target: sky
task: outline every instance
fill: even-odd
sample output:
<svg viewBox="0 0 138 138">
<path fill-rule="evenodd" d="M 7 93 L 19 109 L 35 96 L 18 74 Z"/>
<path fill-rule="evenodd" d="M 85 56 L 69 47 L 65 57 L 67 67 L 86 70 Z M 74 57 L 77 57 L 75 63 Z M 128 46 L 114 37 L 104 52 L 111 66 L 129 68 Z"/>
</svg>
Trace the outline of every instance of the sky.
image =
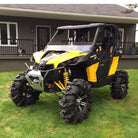
<svg viewBox="0 0 138 138">
<path fill-rule="evenodd" d="M 0 4 L 116 4 L 120 5 L 124 7 L 126 7 L 126 4 L 135 4 L 137 3 L 138 5 L 138 0 L 96 0 L 98 1 L 92 0 L 2 0 L 4 1 L 0 1 Z M 138 31 L 136 33 L 136 42 L 138 42 Z M 137 8 L 134 10 L 138 12 L 138 8 Z M 138 30 L 138 25 L 137 23 L 137 27 L 136 29 Z"/>
<path fill-rule="evenodd" d="M 62 4 L 66 4 L 71 3 L 69 4 L 73 3 L 76 4 L 74 3 L 81 4 L 86 4 L 88 3 L 95 4 L 93 3 L 98 4 L 122 4 L 120 5 L 124 4 L 133 3 L 138 3 L 138 0 L 96 0 L 98 1 L 90 0 L 3 0 L 5 1 L 0 1 L 0 3 L 5 3 L 3 4 L 10 3 L 14 3 L 12 4 L 16 3 L 20 4 L 24 3 L 27 4 L 31 3 L 30 4 L 34 3 L 35 5 L 35 3 L 38 4 L 43 3 L 47 3 L 51 4 L 53 3 Z"/>
</svg>

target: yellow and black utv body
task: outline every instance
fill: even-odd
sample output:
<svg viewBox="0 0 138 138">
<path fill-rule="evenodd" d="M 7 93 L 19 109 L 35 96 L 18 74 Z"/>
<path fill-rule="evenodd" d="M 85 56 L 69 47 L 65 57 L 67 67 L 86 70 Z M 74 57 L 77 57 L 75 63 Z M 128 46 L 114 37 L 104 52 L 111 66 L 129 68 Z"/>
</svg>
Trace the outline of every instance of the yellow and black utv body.
<svg viewBox="0 0 138 138">
<path fill-rule="evenodd" d="M 96 87 L 100 87 L 106 85 L 111 85 L 111 96 L 116 99 L 120 99 L 125 97 L 127 93 L 128 85 L 128 76 L 127 72 L 123 71 L 116 71 L 118 64 L 119 58 L 122 53 L 122 49 L 120 45 L 120 41 L 119 32 L 117 26 L 112 24 L 100 23 L 94 23 L 92 24 L 84 25 L 66 26 L 58 27 L 56 32 L 48 44 L 43 51 L 35 52 L 30 60 L 35 64 L 26 70 L 27 71 L 18 75 L 14 80 L 11 86 L 11 91 L 10 96 L 13 101 L 17 106 L 21 106 L 35 103 L 35 101 L 39 99 L 39 94 L 42 92 L 49 92 L 53 93 L 60 98 L 59 103 L 61 106 L 60 114 L 66 122 L 73 123 L 81 122 L 83 119 L 87 118 L 88 113 L 91 108 L 92 96 L 92 92 L 91 88 Z M 60 91 L 62 92 L 62 97 L 55 93 Z"/>
</svg>

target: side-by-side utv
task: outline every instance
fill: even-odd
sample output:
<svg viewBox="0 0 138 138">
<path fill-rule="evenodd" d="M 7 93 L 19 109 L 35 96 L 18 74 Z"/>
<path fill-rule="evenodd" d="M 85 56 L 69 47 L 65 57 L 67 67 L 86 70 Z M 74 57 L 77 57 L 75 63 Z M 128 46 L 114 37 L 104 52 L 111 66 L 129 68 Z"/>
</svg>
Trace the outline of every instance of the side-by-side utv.
<svg viewBox="0 0 138 138">
<path fill-rule="evenodd" d="M 26 72 L 19 74 L 14 80 L 10 88 L 11 90 L 10 96 L 13 102 L 18 106 L 24 106 L 35 103 L 39 98 L 40 93 L 45 92 L 52 93 L 59 97 L 59 103 L 61 107 L 60 114 L 66 122 L 73 123 L 80 122 L 87 117 L 91 109 L 92 97 L 92 88 L 97 87 L 101 87 L 107 85 L 111 85 L 111 96 L 116 99 L 121 99 L 125 97 L 127 93 L 128 85 L 128 76 L 127 72 L 120 70 L 121 71 L 116 71 L 118 64 L 119 58 L 122 53 L 122 49 L 120 45 L 120 41 L 119 32 L 117 26 L 112 24 L 100 23 L 94 23 L 92 24 L 84 25 L 66 26 L 58 27 L 56 32 L 48 44 L 43 51 L 35 52 L 30 60 L 35 63 L 29 67 Z M 62 96 L 57 93 L 61 90 Z"/>
</svg>

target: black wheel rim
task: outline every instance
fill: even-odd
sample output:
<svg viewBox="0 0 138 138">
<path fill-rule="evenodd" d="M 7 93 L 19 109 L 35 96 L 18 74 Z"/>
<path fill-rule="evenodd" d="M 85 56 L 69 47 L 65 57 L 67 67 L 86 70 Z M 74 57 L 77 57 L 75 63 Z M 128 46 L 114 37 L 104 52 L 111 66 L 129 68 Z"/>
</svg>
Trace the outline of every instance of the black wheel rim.
<svg viewBox="0 0 138 138">
<path fill-rule="evenodd" d="M 78 98 L 76 100 L 77 106 L 76 104 L 77 111 L 82 112 L 86 106 L 86 101 L 87 95 L 83 92 L 82 91 L 79 97 L 78 95 Z"/>
</svg>

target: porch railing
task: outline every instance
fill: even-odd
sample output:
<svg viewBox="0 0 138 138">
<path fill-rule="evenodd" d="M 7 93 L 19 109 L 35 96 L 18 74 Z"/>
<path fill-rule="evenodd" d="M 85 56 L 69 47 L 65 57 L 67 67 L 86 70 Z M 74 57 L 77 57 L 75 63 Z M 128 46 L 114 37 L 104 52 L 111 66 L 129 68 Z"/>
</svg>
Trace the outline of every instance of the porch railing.
<svg viewBox="0 0 138 138">
<path fill-rule="evenodd" d="M 121 42 L 121 45 L 123 49 L 123 55 L 138 55 L 138 42 Z"/>
<path fill-rule="evenodd" d="M 18 55 L 16 56 L 25 55 L 32 55 L 32 54 L 34 51 L 34 43 L 32 39 L 17 39 L 11 40 L 13 39 L 4 40 L 0 39 L 0 55 Z"/>
<path fill-rule="evenodd" d="M 138 42 L 120 42 L 120 44 L 122 47 L 123 51 L 123 55 L 138 55 Z M 41 46 L 35 45 L 34 47 L 35 51 L 38 51 L 44 49 L 45 46 Z"/>
<path fill-rule="evenodd" d="M 0 39 L 0 55 L 18 55 L 16 56 L 25 55 L 32 55 L 33 52 L 40 50 L 44 48 L 44 46 L 42 46 L 34 45 L 34 43 L 33 39 L 17 39 L 11 40 L 13 39 L 9 39 L 5 41 L 4 41 Z M 133 42 L 121 42 L 120 46 L 121 45 L 123 49 L 123 55 L 138 55 L 138 41 L 137 43 Z M 1 44 L 5 42 L 7 44 Z"/>
</svg>

